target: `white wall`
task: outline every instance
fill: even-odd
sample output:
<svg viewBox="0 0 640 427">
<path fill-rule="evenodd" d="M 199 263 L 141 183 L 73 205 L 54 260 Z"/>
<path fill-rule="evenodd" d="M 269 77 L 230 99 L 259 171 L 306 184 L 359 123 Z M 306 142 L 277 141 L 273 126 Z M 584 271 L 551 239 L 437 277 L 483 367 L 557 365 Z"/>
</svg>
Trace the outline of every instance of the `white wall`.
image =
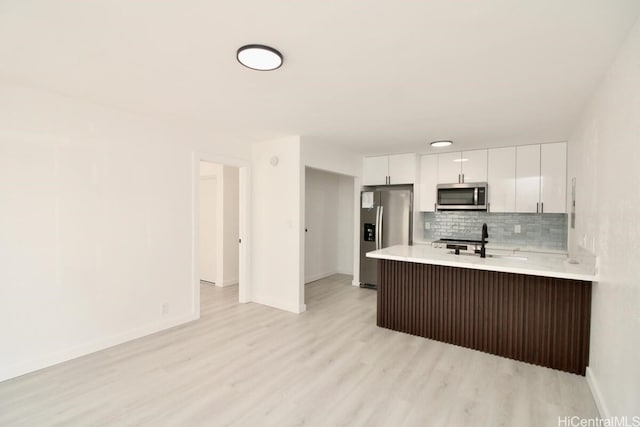
<svg viewBox="0 0 640 427">
<path fill-rule="evenodd" d="M 296 313 L 305 311 L 302 289 L 303 256 L 301 252 L 303 247 L 303 205 L 302 190 L 304 170 L 301 166 L 300 137 L 288 137 L 282 139 L 262 142 L 252 145 L 252 199 L 251 203 L 252 215 L 252 246 L 251 299 L 256 302 Z"/>
<path fill-rule="evenodd" d="M 193 225 L 194 212 L 192 206 L 193 152 L 197 150 L 237 158 L 249 158 L 248 144 L 226 138 L 218 140 L 205 130 L 151 119 L 0 82 L 0 279 L 0 336 L 2 340 L 0 355 L 0 380 L 15 376 L 187 321 L 195 318 L 192 269 Z M 168 313 L 163 315 L 161 306 L 167 303 Z"/>
<path fill-rule="evenodd" d="M 200 257 L 200 279 L 214 284 L 217 280 L 217 247 L 219 238 L 217 229 L 219 219 L 217 213 L 218 202 L 217 179 L 217 174 L 205 176 L 201 172 L 200 183 L 200 237 L 199 241 Z M 201 161 L 201 171 L 204 164 Z"/>
<path fill-rule="evenodd" d="M 354 269 L 354 231 L 357 232 L 358 227 L 354 225 L 354 198 L 359 199 L 359 192 L 354 191 L 354 177 L 339 175 L 338 202 L 338 214 L 337 261 L 337 273 L 353 275 Z"/>
<path fill-rule="evenodd" d="M 569 233 L 569 250 L 574 255 L 581 255 L 584 249 L 594 251 L 600 259 L 600 282 L 593 285 L 590 358 L 587 376 L 603 416 L 640 415 L 640 295 L 640 223 L 640 193 L 638 189 L 638 162 L 640 155 L 640 23 L 637 22 L 603 81 L 591 100 L 588 107 L 568 144 L 569 179 L 576 177 L 576 228 Z"/>
<path fill-rule="evenodd" d="M 238 245 L 239 233 L 239 170 L 237 167 L 223 166 L 223 212 L 222 229 L 223 250 L 222 257 L 223 267 L 221 278 L 221 285 L 224 286 L 234 285 L 238 283 L 239 275 L 239 249 Z"/>
<path fill-rule="evenodd" d="M 200 168 L 199 173 L 200 177 L 208 177 L 212 176 L 217 177 L 221 176 L 221 171 L 222 165 L 213 162 L 205 161 L 200 161 Z"/>
<path fill-rule="evenodd" d="M 347 149 L 347 148 L 315 138 L 305 136 L 301 138 L 302 152 L 302 161 L 305 166 L 336 173 L 351 176 L 361 176 L 362 162 L 362 156 Z"/>
</svg>

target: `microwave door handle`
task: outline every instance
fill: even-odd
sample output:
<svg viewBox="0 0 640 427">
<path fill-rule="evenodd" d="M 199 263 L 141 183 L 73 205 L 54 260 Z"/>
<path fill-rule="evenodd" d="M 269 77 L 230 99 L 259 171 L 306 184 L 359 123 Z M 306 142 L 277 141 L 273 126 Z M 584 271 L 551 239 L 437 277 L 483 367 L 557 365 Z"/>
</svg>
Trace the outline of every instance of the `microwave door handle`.
<svg viewBox="0 0 640 427">
<path fill-rule="evenodd" d="M 478 204 L 478 198 L 479 190 L 476 186 L 476 188 L 474 188 L 474 197 L 473 202 L 474 200 L 474 205 L 477 206 Z"/>
</svg>

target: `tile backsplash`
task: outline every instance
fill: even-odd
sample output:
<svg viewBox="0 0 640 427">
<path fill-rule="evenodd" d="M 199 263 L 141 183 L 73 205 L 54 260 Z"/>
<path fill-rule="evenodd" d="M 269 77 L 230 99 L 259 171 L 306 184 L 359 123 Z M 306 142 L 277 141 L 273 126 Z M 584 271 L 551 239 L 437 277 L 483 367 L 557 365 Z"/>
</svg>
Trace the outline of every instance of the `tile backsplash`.
<svg viewBox="0 0 640 427">
<path fill-rule="evenodd" d="M 482 224 L 487 223 L 490 242 L 494 244 L 516 245 L 524 247 L 533 247 L 542 249 L 567 250 L 567 214 L 503 213 L 472 212 L 456 211 L 443 211 L 441 212 L 422 212 L 422 223 L 418 225 L 424 227 L 424 238 L 429 241 L 441 238 L 463 238 L 480 239 Z M 516 228 L 519 224 L 521 233 L 516 233 Z"/>
</svg>

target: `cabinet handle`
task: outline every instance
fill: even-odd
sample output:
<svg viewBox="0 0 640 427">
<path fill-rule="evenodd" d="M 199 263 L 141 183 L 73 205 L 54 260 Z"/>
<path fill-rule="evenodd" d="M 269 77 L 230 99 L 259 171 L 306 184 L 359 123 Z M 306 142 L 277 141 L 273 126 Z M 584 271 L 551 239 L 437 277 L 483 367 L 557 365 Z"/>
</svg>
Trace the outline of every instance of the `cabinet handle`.
<svg viewBox="0 0 640 427">
<path fill-rule="evenodd" d="M 540 213 L 544 213 L 544 206 L 543 202 L 540 202 L 541 210 L 540 208 Z"/>
<path fill-rule="evenodd" d="M 458 174 L 458 183 L 461 183 L 461 174 Z"/>
<path fill-rule="evenodd" d="M 490 203 L 487 203 L 487 213 L 491 212 L 490 211 Z"/>
<path fill-rule="evenodd" d="M 461 183 L 464 183 L 465 181 L 464 174 L 463 172 L 462 177 Z"/>
<path fill-rule="evenodd" d="M 537 202 L 536 205 L 536 213 L 539 213 L 539 202 Z"/>
</svg>

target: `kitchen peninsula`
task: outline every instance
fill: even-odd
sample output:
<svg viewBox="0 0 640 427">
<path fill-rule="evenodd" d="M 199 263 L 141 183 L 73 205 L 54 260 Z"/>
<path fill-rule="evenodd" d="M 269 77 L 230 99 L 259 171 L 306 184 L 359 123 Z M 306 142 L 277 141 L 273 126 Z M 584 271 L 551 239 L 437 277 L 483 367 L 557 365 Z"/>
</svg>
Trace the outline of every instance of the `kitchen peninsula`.
<svg viewBox="0 0 640 427">
<path fill-rule="evenodd" d="M 399 245 L 367 253 L 367 257 L 378 259 L 378 301 L 377 324 L 382 327 L 457 345 L 525 362 L 583 375 L 588 364 L 591 296 L 592 282 L 598 280 L 593 270 L 581 264 L 575 264 L 564 256 L 547 254 L 489 254 L 487 258 L 456 255 L 443 250 L 421 245 L 411 246 Z"/>
</svg>

